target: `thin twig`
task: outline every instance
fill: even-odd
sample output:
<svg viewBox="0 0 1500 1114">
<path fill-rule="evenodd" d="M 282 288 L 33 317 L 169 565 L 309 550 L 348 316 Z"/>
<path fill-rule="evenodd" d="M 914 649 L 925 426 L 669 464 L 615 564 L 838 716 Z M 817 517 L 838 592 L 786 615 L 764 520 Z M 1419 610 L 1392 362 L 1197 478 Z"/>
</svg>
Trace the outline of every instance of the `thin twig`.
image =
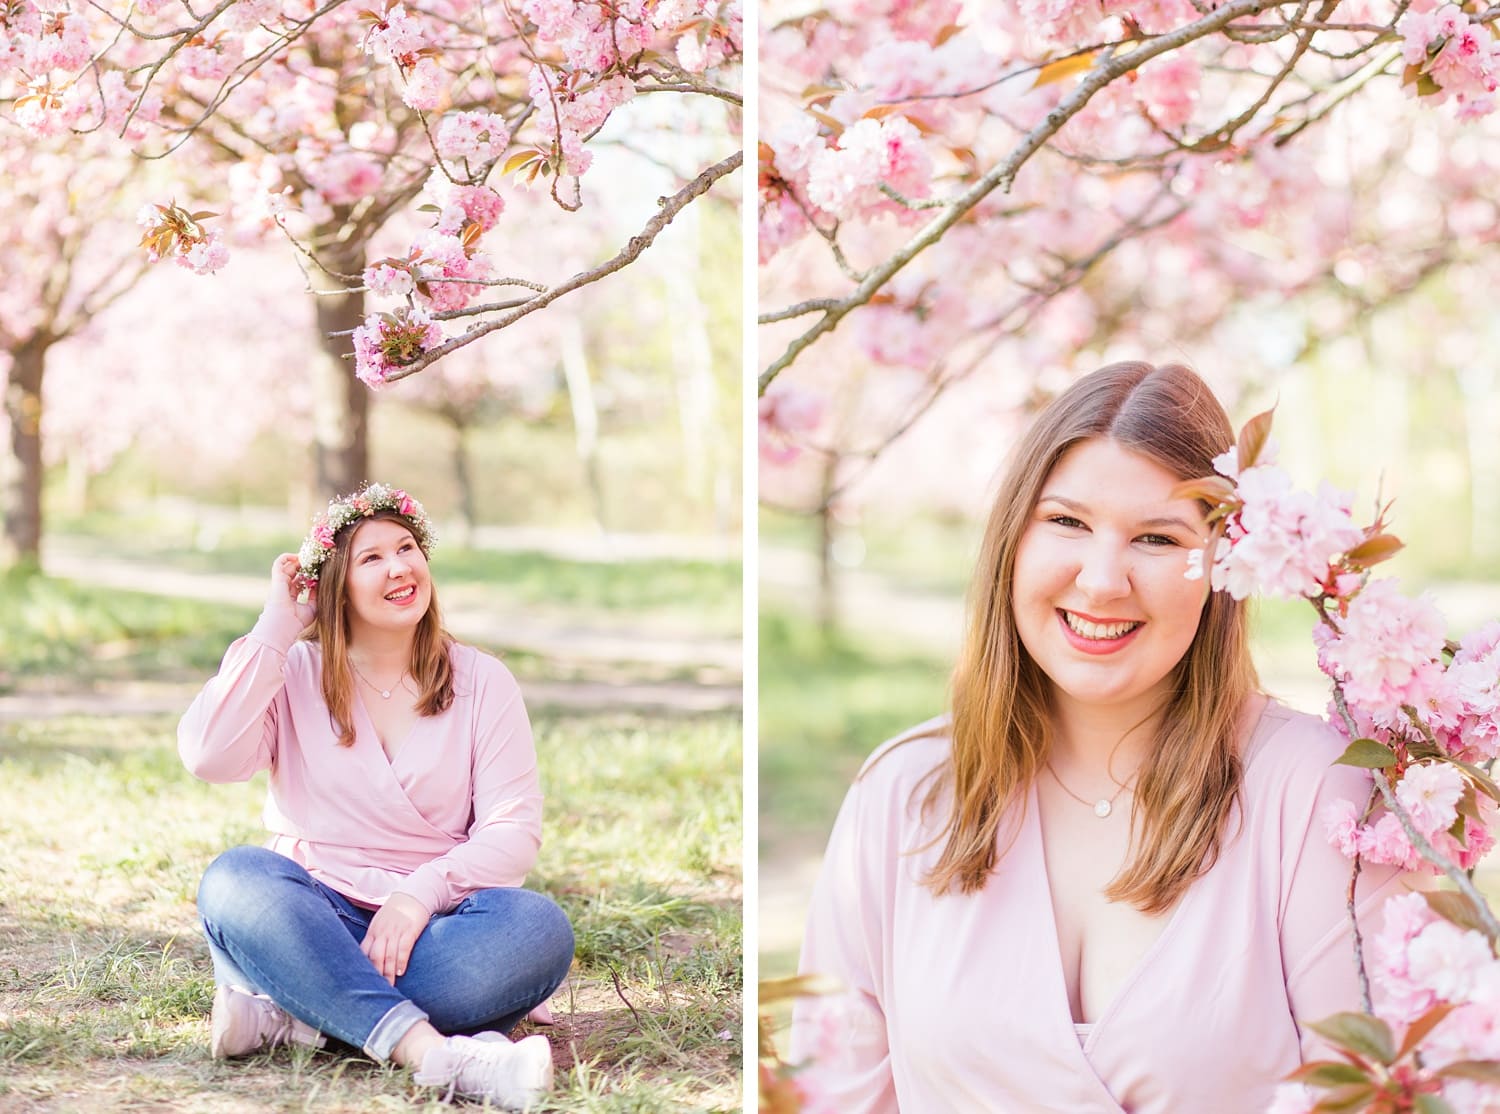
<svg viewBox="0 0 1500 1114">
<path fill-rule="evenodd" d="M 638 1030 L 644 1031 L 643 1023 L 639 1013 L 626 996 L 624 990 L 621 977 L 618 970 L 613 964 L 608 964 L 611 976 L 617 995 L 630 1011 L 635 1020 Z"/>
</svg>

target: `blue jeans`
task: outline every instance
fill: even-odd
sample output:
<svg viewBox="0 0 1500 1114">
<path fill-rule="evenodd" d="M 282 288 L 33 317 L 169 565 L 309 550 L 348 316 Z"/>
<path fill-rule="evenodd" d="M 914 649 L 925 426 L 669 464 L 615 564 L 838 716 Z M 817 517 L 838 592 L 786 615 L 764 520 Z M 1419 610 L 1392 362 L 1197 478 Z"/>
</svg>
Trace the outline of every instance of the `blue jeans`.
<svg viewBox="0 0 1500 1114">
<path fill-rule="evenodd" d="M 398 1041 L 424 1018 L 441 1032 L 508 1031 L 534 1007 L 547 1000 L 566 975 L 573 957 L 573 934 L 564 912 L 546 896 L 519 888 L 484 889 L 471 894 L 448 913 L 433 915 L 412 948 L 405 973 L 390 985 L 359 948 L 374 912 L 357 906 L 286 857 L 263 847 L 239 846 L 222 853 L 206 870 L 198 891 L 198 906 L 214 963 L 216 982 L 266 994 L 294 1017 L 382 1061 L 389 1059 Z"/>
</svg>

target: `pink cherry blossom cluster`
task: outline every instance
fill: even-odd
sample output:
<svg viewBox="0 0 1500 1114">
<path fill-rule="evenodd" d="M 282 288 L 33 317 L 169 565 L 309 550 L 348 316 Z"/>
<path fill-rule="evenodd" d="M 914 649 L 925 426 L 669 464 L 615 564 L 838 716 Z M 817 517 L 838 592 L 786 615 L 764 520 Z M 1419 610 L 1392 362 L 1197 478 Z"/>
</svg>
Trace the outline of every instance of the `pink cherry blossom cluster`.
<svg viewBox="0 0 1500 1114">
<path fill-rule="evenodd" d="M 1327 585 L 1336 558 L 1361 542 L 1365 533 L 1352 519 L 1348 496 L 1325 484 L 1316 494 L 1295 489 L 1288 473 L 1273 464 L 1274 446 L 1267 446 L 1252 466 L 1242 468 L 1235 447 L 1214 460 L 1217 473 L 1233 481 L 1241 507 L 1228 517 L 1226 529 L 1218 540 L 1210 565 L 1211 586 L 1241 600 L 1256 593 L 1291 599 L 1316 597 Z M 1202 576 L 1205 551 L 1198 551 L 1190 557 L 1190 577 Z M 1334 583 L 1335 588 L 1350 589 L 1358 585 L 1359 577 Z"/>
<path fill-rule="evenodd" d="M 1458 106 L 1459 115 L 1470 119 L 1495 111 L 1497 82 L 1500 78 L 1500 44 L 1489 25 L 1476 22 L 1458 5 L 1450 3 L 1435 7 L 1430 0 L 1412 5 L 1395 25 L 1402 40 L 1402 56 L 1407 65 L 1407 80 L 1419 94 L 1440 103 L 1451 96 Z"/>
<path fill-rule="evenodd" d="M 370 314 L 354 333 L 353 338 L 357 377 L 373 389 L 382 386 L 393 371 L 412 363 L 424 353 L 443 342 L 442 330 L 425 307 L 402 306 L 392 312 Z"/>
<path fill-rule="evenodd" d="M 816 428 L 823 418 L 823 403 L 816 395 L 789 386 L 768 393 L 760 398 L 758 408 L 759 452 L 762 460 L 777 464 L 789 463 L 799 455 L 798 438 Z"/>
<path fill-rule="evenodd" d="M 455 113 L 445 116 L 438 128 L 436 136 L 436 150 L 443 159 L 463 163 L 477 171 L 482 164 L 493 161 L 503 153 L 510 142 L 511 132 L 503 117 L 496 113 L 477 111 Z"/>
<path fill-rule="evenodd" d="M 213 214 L 191 214 L 174 203 L 167 206 L 152 203 L 142 207 L 137 214 L 137 225 L 144 229 L 141 241 L 152 263 L 167 257 L 174 258 L 179 265 L 198 274 L 212 274 L 228 263 L 229 252 L 219 235 L 204 228 L 200 222 Z"/>
<path fill-rule="evenodd" d="M 1320 666 L 1335 684 L 1329 718 L 1350 741 L 1341 762 L 1372 768 L 1379 792 L 1370 800 L 1332 802 L 1321 817 L 1327 839 L 1349 858 L 1438 873 L 1472 869 L 1494 847 L 1500 791 L 1486 771 L 1500 753 L 1500 623 L 1490 623 L 1455 646 L 1446 640 L 1444 619 L 1429 596 L 1406 598 L 1395 579 L 1371 579 L 1370 569 L 1401 547 L 1380 523 L 1357 529 L 1342 498 L 1298 496 L 1283 472 L 1268 463 L 1270 414 L 1249 422 L 1234 449 L 1214 461 L 1219 475 L 1179 489 L 1210 504 L 1214 529 L 1213 586 L 1241 598 L 1258 593 L 1310 600 L 1319 615 L 1314 637 Z M 1331 1019 L 1318 1029 L 1347 1054 L 1338 1082 L 1382 1081 L 1403 1095 L 1438 1094 L 1454 1111 L 1485 1111 L 1500 1097 L 1500 985 L 1500 963 L 1470 894 L 1408 894 L 1385 903 L 1381 931 L 1367 945 L 1365 969 L 1373 985 L 1378 1031 L 1361 1049 L 1357 1029 L 1366 1022 Z M 1278 1091 L 1273 1111 L 1295 1114 L 1321 1109 L 1316 1088 L 1334 1086 L 1334 1075 L 1319 1062 L 1307 1065 Z M 1390 1026 L 1410 1026 L 1408 1040 L 1398 1050 L 1385 1034 Z"/>
<path fill-rule="evenodd" d="M 1500 1099 L 1500 1090 L 1488 1068 L 1500 1059 L 1500 963 L 1488 938 L 1477 928 L 1456 924 L 1440 915 L 1422 893 L 1411 893 L 1389 899 L 1383 907 L 1382 928 L 1365 943 L 1366 966 L 1376 992 L 1376 1016 L 1387 1025 L 1412 1031 L 1417 1025 L 1431 1026 L 1419 1042 L 1421 1062 L 1399 1065 L 1392 1073 L 1410 1093 L 1439 1095 L 1454 1114 L 1487 1114 Z M 1311 1114 L 1319 1097 L 1296 1084 L 1280 1087 L 1271 1114 Z"/>
</svg>

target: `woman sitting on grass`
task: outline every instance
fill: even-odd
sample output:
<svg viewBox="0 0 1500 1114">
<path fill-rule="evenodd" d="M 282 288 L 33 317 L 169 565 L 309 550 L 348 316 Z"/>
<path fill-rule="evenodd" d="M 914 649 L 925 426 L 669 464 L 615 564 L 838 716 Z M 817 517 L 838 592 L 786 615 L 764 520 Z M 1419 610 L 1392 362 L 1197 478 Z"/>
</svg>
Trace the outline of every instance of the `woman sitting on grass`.
<svg viewBox="0 0 1500 1114">
<path fill-rule="evenodd" d="M 434 536 L 422 506 L 398 489 L 371 485 L 329 505 L 298 554 L 277 557 L 265 609 L 251 632 L 231 645 L 218 672 L 193 702 L 179 727 L 179 752 L 192 774 L 212 782 L 240 781 L 270 769 L 265 821 L 273 834 L 266 847 L 238 846 L 220 855 L 205 872 L 197 899 L 215 968 L 211 1054 L 226 1059 L 290 1041 L 321 1046 L 325 1035 L 416 1071 L 416 1082 L 522 1110 L 552 1086 L 551 1046 L 539 1034 L 513 1044 L 503 1035 L 552 994 L 571 966 L 573 935 L 564 913 L 545 896 L 520 888 L 540 846 L 541 799 L 530 727 L 516 682 L 499 660 L 454 640 L 443 630 L 427 562 Z"/>
</svg>

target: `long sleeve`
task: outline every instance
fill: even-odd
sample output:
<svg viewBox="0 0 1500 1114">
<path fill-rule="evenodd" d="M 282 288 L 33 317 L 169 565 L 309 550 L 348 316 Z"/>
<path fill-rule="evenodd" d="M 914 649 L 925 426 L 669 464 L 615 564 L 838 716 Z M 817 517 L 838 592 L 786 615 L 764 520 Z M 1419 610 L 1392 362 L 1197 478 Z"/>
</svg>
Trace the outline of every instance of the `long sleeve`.
<svg viewBox="0 0 1500 1114">
<path fill-rule="evenodd" d="M 483 888 L 520 886 L 536 859 L 541 839 L 542 797 L 530 724 L 515 680 L 495 658 L 476 653 L 473 770 L 473 813 L 466 839 L 441 856 L 414 869 L 393 891 L 412 896 L 433 914 L 449 910 L 471 892 Z"/>
<path fill-rule="evenodd" d="M 873 831 L 864 813 L 858 781 L 848 794 L 835 823 L 811 903 L 799 971 L 831 978 L 845 988 L 841 994 L 800 998 L 794 1006 L 791 1060 L 808 1064 L 798 1077 L 827 1108 L 850 1114 L 894 1114 L 897 1110 L 886 1019 L 881 1003 L 883 939 L 890 929 L 888 905 L 882 884 L 892 831 Z"/>
<path fill-rule="evenodd" d="M 1314 769 L 1311 793 L 1296 796 L 1286 819 L 1291 823 L 1286 845 L 1293 855 L 1292 867 L 1284 882 L 1281 927 L 1281 942 L 1288 997 L 1301 1038 L 1304 1057 L 1325 1054 L 1318 1037 L 1306 1027 L 1337 1012 L 1360 1010 L 1360 992 L 1346 897 L 1354 864 L 1326 840 L 1323 811 L 1337 799 L 1350 799 L 1363 808 L 1373 786 L 1368 771 L 1346 766 L 1328 766 L 1319 777 Z M 1356 914 L 1366 940 L 1380 922 L 1380 909 L 1385 901 L 1422 882 L 1388 865 L 1366 863 L 1362 865 L 1355 892 Z"/>
<path fill-rule="evenodd" d="M 250 632 L 229 646 L 218 673 L 201 690 L 178 725 L 178 752 L 189 771 L 202 780 L 213 782 L 245 781 L 275 761 L 278 712 L 276 698 L 284 686 L 287 654 L 302 629 L 295 618 L 288 615 L 263 613 Z"/>
</svg>

